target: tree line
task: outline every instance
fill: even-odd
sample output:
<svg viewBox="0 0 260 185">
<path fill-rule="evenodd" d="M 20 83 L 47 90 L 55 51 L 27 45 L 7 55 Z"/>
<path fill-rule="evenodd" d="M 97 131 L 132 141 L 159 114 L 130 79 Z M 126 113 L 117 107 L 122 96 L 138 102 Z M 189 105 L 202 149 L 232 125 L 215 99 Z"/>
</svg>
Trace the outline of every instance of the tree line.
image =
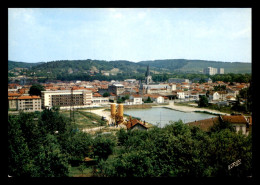
<svg viewBox="0 0 260 185">
<path fill-rule="evenodd" d="M 59 109 L 55 108 L 42 112 L 30 113 L 22 113 L 8 116 L 8 175 L 16 177 L 18 176 L 39 177 L 61 177 L 68 176 L 70 167 L 73 165 L 73 161 L 82 161 L 86 156 L 96 160 L 96 169 L 93 173 L 94 176 L 101 177 L 181 177 L 185 176 L 198 177 L 206 177 L 227 176 L 244 177 L 252 175 L 252 135 L 245 136 L 240 133 L 236 133 L 233 128 L 227 123 L 220 125 L 214 125 L 209 132 L 205 132 L 196 127 L 191 127 L 183 123 L 181 120 L 177 122 L 171 122 L 163 128 L 155 127 L 145 131 L 127 131 L 122 129 L 116 132 L 116 135 L 111 134 L 101 135 L 92 135 L 79 131 L 69 120 L 59 113 Z M 242 164 L 229 170 L 227 166 L 240 159 Z"/>
</svg>

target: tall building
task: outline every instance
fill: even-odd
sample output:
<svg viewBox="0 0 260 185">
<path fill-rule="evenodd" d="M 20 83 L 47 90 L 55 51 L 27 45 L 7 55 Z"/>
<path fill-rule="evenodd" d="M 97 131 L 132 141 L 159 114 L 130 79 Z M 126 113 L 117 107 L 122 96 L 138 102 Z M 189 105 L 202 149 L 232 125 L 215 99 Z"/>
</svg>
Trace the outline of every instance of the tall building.
<svg viewBox="0 0 260 185">
<path fill-rule="evenodd" d="M 42 91 L 42 103 L 43 107 L 48 108 L 46 107 L 50 108 L 54 106 L 65 107 L 69 108 L 72 105 L 76 107 L 83 107 L 92 104 L 92 93 L 91 91 L 83 90 L 72 90 L 74 91 L 68 90 L 60 90 L 56 91 Z"/>
<path fill-rule="evenodd" d="M 218 74 L 224 74 L 224 68 L 218 68 Z"/>
<path fill-rule="evenodd" d="M 224 68 L 218 68 L 208 67 L 203 69 L 204 74 L 212 75 L 219 74 L 224 74 Z"/>
</svg>

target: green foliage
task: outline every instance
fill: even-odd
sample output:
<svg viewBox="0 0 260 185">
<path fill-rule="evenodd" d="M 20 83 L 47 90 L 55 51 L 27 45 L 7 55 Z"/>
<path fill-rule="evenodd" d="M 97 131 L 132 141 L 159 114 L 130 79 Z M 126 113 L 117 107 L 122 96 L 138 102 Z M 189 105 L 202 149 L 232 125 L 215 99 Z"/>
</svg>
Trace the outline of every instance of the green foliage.
<svg viewBox="0 0 260 185">
<path fill-rule="evenodd" d="M 18 118 L 14 116 L 9 116 L 8 119 L 8 175 L 20 177 L 18 176 L 30 176 L 31 172 L 31 167 L 33 166 L 33 162 L 31 158 L 30 157 L 30 150 L 26 142 L 24 137 L 19 123 L 18 122 Z"/>
<path fill-rule="evenodd" d="M 109 138 L 107 138 L 103 136 L 100 135 L 96 137 L 93 142 L 93 148 L 94 156 L 97 156 L 99 161 L 100 160 L 102 160 L 100 159 L 106 160 L 110 154 L 111 155 L 113 153 L 113 149 L 115 145 L 115 142 Z"/>
<path fill-rule="evenodd" d="M 153 102 L 150 97 L 149 95 L 146 101 L 143 102 L 146 103 L 153 103 Z"/>
<path fill-rule="evenodd" d="M 109 97 L 110 95 L 110 93 L 106 92 L 103 94 L 103 97 Z"/>
<path fill-rule="evenodd" d="M 54 133 L 57 131 L 60 133 L 64 133 L 65 132 L 67 128 L 65 127 L 68 125 L 70 125 L 69 120 L 60 114 L 58 109 L 54 108 L 50 109 L 46 109 L 42 112 L 41 117 L 41 118 L 39 121 L 39 126 L 41 131 L 46 134 L 47 133 L 53 134 Z"/>
<path fill-rule="evenodd" d="M 76 133 L 67 139 L 66 143 L 64 143 L 63 148 L 64 148 L 64 152 L 68 154 L 69 158 L 69 160 L 77 160 L 81 161 L 85 158 L 83 157 L 88 157 L 93 155 L 92 147 L 93 141 L 90 135 L 86 133 L 82 132 L 78 132 Z"/>
<path fill-rule="evenodd" d="M 201 107 L 207 107 L 208 105 L 208 98 L 204 95 L 200 95 L 199 98 L 198 106 Z"/>
<path fill-rule="evenodd" d="M 244 177 L 251 174 L 252 163 L 252 150 L 251 136 L 247 137 L 241 134 L 238 134 L 227 129 L 222 129 L 218 132 L 213 132 L 209 134 L 201 130 L 197 127 L 190 127 L 179 121 L 177 122 L 172 122 L 164 128 L 155 127 L 146 131 L 139 131 L 127 132 L 123 130 L 119 130 L 117 134 L 120 150 L 115 157 L 109 158 L 105 161 L 100 161 L 99 166 L 101 176 L 112 177 L 167 177 L 171 176 L 176 177 L 201 177 L 224 176 L 235 176 Z M 229 171 L 227 166 L 238 159 L 244 160 L 244 165 L 241 165 Z"/>
<path fill-rule="evenodd" d="M 235 130 L 231 124 L 232 123 L 220 121 L 219 123 L 215 124 L 210 128 L 210 132 L 212 133 L 217 132 L 219 132 L 225 129 L 229 129 L 231 132 L 235 132 Z"/>
<path fill-rule="evenodd" d="M 66 160 L 66 155 L 62 154 L 60 146 L 57 139 L 54 135 L 48 134 L 47 134 L 42 145 L 39 146 L 38 155 L 36 155 L 35 160 L 35 168 L 37 172 L 36 174 L 33 174 L 33 176 L 40 177 L 64 177 L 68 175 L 69 171 L 69 166 L 67 158 Z"/>
<path fill-rule="evenodd" d="M 222 91 L 226 90 L 226 85 L 217 85 L 219 86 L 214 86 L 214 91 Z"/>
<path fill-rule="evenodd" d="M 29 92 L 30 93 L 28 94 L 33 95 L 41 96 L 41 91 L 44 91 L 45 90 L 43 86 L 40 84 L 34 84 L 30 87 Z"/>
</svg>

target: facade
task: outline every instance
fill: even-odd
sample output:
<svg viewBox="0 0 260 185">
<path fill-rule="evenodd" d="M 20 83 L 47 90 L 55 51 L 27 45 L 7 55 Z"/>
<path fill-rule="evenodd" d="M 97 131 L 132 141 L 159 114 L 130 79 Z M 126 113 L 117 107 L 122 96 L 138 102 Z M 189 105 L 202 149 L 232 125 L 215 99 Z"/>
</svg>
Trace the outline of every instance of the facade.
<svg viewBox="0 0 260 185">
<path fill-rule="evenodd" d="M 209 67 L 203 69 L 204 74 L 213 75 L 217 74 L 217 68 Z"/>
<path fill-rule="evenodd" d="M 132 102 L 132 104 L 142 104 L 142 97 L 139 95 L 131 95 L 130 98 L 130 102 Z"/>
<path fill-rule="evenodd" d="M 92 100 L 93 105 L 97 105 L 108 104 L 109 102 L 109 97 L 104 97 L 102 96 L 98 93 L 94 93 Z"/>
<path fill-rule="evenodd" d="M 180 90 L 175 90 L 177 91 L 173 91 L 177 94 L 178 99 L 185 99 L 185 95 L 184 91 Z"/>
<path fill-rule="evenodd" d="M 152 76 L 150 74 L 149 66 L 148 64 L 147 69 L 145 76 L 145 84 L 147 84 L 147 85 L 151 83 L 153 83 L 152 78 Z"/>
<path fill-rule="evenodd" d="M 221 99 L 220 98 L 220 94 L 217 92 L 211 92 L 209 95 L 209 100 L 213 101 Z"/>
<path fill-rule="evenodd" d="M 41 111 L 41 100 L 40 96 L 21 96 L 17 98 L 17 110 L 32 111 Z"/>
<path fill-rule="evenodd" d="M 218 74 L 224 74 L 224 68 L 218 68 Z"/>
<path fill-rule="evenodd" d="M 68 90 L 60 90 L 56 91 L 42 91 L 42 103 L 43 107 L 50 108 L 54 106 L 65 107 L 69 107 L 72 105 L 77 107 L 83 107 L 92 104 L 92 93 L 91 91 L 83 90 L 72 90 L 74 91 Z"/>
<path fill-rule="evenodd" d="M 203 69 L 204 74 L 212 75 L 219 74 L 224 74 L 224 68 L 218 68 L 208 67 Z"/>
<path fill-rule="evenodd" d="M 114 83 L 114 84 L 108 86 L 108 92 L 111 93 L 112 93 L 118 96 L 119 95 L 125 91 L 124 89 L 124 85 L 120 84 L 118 84 Z"/>
</svg>

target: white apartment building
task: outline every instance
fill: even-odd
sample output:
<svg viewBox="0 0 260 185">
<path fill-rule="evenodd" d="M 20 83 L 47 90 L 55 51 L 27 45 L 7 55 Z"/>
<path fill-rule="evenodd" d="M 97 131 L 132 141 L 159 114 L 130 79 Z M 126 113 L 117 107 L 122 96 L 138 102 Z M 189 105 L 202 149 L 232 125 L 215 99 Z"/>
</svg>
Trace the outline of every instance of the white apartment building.
<svg viewBox="0 0 260 185">
<path fill-rule="evenodd" d="M 48 108 L 50 108 L 54 106 L 58 106 L 62 108 L 69 108 L 71 105 L 75 107 L 76 108 L 81 108 L 86 107 L 92 104 L 92 92 L 87 90 L 72 90 L 74 91 L 68 90 L 59 90 L 57 91 L 42 91 L 42 103 L 43 107 Z"/>
<path fill-rule="evenodd" d="M 208 67 L 203 69 L 204 74 L 214 75 L 217 74 L 224 74 L 224 68 L 218 68 Z"/>
</svg>

